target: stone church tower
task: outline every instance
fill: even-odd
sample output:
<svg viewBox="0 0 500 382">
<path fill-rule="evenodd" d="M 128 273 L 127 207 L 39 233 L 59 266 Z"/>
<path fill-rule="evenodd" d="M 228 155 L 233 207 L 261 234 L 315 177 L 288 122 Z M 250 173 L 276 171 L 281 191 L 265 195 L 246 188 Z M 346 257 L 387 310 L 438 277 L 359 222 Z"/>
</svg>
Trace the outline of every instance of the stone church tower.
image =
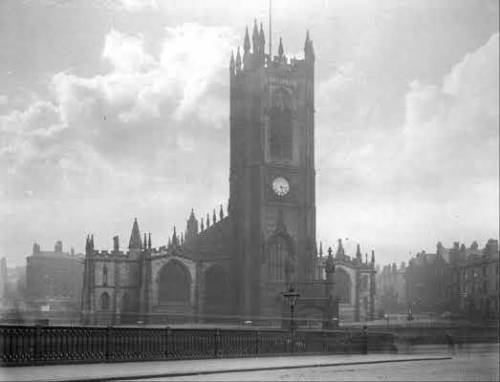
<svg viewBox="0 0 500 382">
<path fill-rule="evenodd" d="M 245 36 L 242 55 L 239 48 L 235 57 L 230 58 L 230 185 L 229 214 L 232 219 L 235 242 L 235 271 L 240 281 L 237 290 L 242 311 L 251 316 L 265 314 L 266 305 L 275 306 L 273 299 L 277 292 L 283 290 L 283 284 L 311 281 L 315 256 L 315 180 L 314 157 L 314 54 L 313 45 L 307 32 L 304 49 L 304 59 L 288 59 L 284 53 L 283 42 L 279 42 L 278 54 L 272 58 L 264 53 L 265 41 L 263 29 L 254 24 L 251 42 L 247 28 Z"/>
<path fill-rule="evenodd" d="M 134 221 L 127 251 L 120 251 L 118 237 L 114 237 L 113 251 L 95 250 L 93 234 L 87 238 L 82 305 L 82 321 L 86 323 L 120 323 L 231 322 L 253 321 L 266 325 L 282 324 L 290 315 L 290 308 L 284 298 L 284 292 L 300 293 L 295 310 L 298 321 L 328 327 L 336 326 L 339 313 L 350 320 L 373 318 L 374 264 L 346 256 L 340 243 L 334 258 L 330 248 L 326 259 L 316 249 L 316 226 L 314 144 L 314 48 L 308 32 L 305 39 L 303 58 L 287 58 L 280 38 L 277 55 L 266 54 L 263 28 L 255 23 L 251 37 L 246 29 L 243 48 L 231 56 L 229 67 L 230 93 L 230 157 L 228 214 L 224 214 L 222 206 L 198 217 L 191 209 L 184 232 L 178 235 L 175 227 L 166 245 L 155 248 L 151 246 L 151 235 L 141 237 L 138 221 Z"/>
</svg>

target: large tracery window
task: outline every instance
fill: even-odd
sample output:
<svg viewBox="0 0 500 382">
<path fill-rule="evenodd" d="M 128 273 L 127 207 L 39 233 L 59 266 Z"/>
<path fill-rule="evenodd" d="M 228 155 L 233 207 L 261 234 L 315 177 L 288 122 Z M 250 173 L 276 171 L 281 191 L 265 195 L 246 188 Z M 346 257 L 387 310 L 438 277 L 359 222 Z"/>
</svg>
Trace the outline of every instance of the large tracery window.
<svg viewBox="0 0 500 382">
<path fill-rule="evenodd" d="M 286 262 L 289 255 L 287 244 L 285 240 L 282 236 L 277 236 L 271 243 L 269 252 L 268 269 L 269 280 L 274 281 L 285 281 L 285 274 Z"/>
<path fill-rule="evenodd" d="M 189 303 L 190 299 L 190 294 L 191 278 L 189 272 L 185 266 L 177 261 L 174 260 L 170 261 L 160 270 L 158 282 L 159 282 L 158 300 L 160 304 L 177 303 Z"/>
<path fill-rule="evenodd" d="M 273 97 L 273 103 L 270 115 L 270 134 L 269 138 L 271 159 L 276 160 L 291 160 L 293 155 L 292 150 L 293 137 L 292 126 L 292 121 L 291 102 L 289 94 L 284 91 L 277 91 Z"/>
</svg>

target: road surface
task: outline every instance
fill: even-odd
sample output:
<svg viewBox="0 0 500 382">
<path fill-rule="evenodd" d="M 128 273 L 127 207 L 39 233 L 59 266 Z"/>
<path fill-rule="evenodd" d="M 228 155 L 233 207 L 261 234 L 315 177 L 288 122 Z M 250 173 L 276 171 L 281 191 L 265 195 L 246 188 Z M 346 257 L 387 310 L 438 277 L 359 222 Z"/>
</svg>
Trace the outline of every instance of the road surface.
<svg viewBox="0 0 500 382">
<path fill-rule="evenodd" d="M 141 381 L 272 381 L 388 381 L 479 381 L 499 381 L 499 349 L 498 344 L 477 344 L 451 348 L 434 345 L 413 349 L 420 357 L 426 353 L 434 355 L 439 352 L 448 351 L 452 358 L 444 360 L 412 361 L 406 362 L 353 365 L 326 367 L 319 367 L 241 372 L 185 376 L 181 377 L 146 379 Z"/>
</svg>

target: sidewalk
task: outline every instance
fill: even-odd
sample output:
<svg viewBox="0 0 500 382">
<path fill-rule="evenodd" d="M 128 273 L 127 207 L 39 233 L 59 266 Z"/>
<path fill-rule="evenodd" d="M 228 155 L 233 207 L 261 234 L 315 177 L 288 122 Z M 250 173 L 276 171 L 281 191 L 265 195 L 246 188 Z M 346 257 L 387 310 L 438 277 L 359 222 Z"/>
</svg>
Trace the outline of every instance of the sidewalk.
<svg viewBox="0 0 500 382">
<path fill-rule="evenodd" d="M 117 380 L 162 377 L 186 376 L 193 375 L 248 371 L 286 369 L 308 367 L 337 366 L 377 363 L 420 361 L 424 360 L 435 361 L 452 358 L 443 352 L 442 356 L 438 354 L 426 355 L 379 354 L 357 355 L 318 355 L 250 358 L 220 359 L 140 362 L 63 365 L 31 366 L 27 367 L 0 367 L 0 381 L 73 381 L 106 380 Z"/>
</svg>

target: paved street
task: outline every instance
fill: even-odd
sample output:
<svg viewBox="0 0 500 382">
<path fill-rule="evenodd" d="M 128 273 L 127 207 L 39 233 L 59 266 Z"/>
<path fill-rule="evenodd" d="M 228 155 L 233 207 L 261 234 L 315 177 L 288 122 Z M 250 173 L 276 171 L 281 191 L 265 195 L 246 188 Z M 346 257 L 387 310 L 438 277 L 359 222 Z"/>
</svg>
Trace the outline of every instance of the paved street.
<svg viewBox="0 0 500 382">
<path fill-rule="evenodd" d="M 498 367 L 498 353 L 494 355 L 483 355 L 466 359 L 455 358 L 450 360 L 372 364 L 296 369 L 286 369 L 271 371 L 245 372 L 236 373 L 214 374 L 199 376 L 191 376 L 172 378 L 149 379 L 148 381 L 232 381 L 331 381 L 447 381 L 498 381 L 499 376 Z"/>
<path fill-rule="evenodd" d="M 449 359 L 399 362 L 395 363 L 379 363 L 324 367 L 316 367 L 245 372 L 238 372 L 167 378 L 148 379 L 143 381 L 240 381 L 266 381 L 270 380 L 285 381 L 365 381 L 369 380 L 384 381 L 469 381 L 473 380 L 490 381 L 499 381 L 499 368 L 498 361 L 499 357 L 498 344 L 478 344 L 454 348 L 455 354 Z M 429 355 L 436 355 L 448 349 L 442 346 L 430 345 L 412 349 L 420 356 Z"/>
</svg>

